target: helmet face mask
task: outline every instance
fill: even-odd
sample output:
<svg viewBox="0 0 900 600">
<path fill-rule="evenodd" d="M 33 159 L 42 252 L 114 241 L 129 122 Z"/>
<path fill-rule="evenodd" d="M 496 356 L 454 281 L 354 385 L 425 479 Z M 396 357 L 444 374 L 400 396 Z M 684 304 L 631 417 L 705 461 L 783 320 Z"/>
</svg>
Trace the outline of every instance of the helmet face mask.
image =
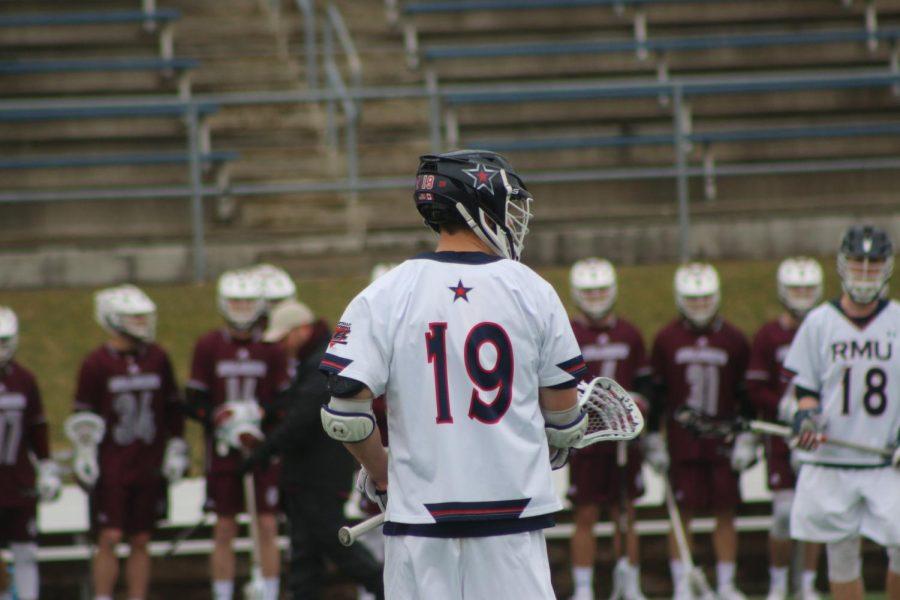
<svg viewBox="0 0 900 600">
<path fill-rule="evenodd" d="M 681 267 L 676 271 L 675 280 L 675 294 L 676 304 L 680 312 L 687 321 L 696 328 L 705 328 L 714 320 L 718 313 L 721 299 L 718 274 L 712 265 L 701 263 L 692 263 Z"/>
<path fill-rule="evenodd" d="M 531 209 L 532 197 L 507 161 L 501 156 L 492 152 L 463 150 L 439 155 L 421 156 L 414 196 L 417 208 L 429 226 L 436 231 L 449 224 L 467 225 L 475 235 L 498 255 L 514 260 L 520 259 L 532 214 Z"/>
<path fill-rule="evenodd" d="M 617 298 L 617 283 L 615 269 L 609 261 L 595 258 L 590 258 L 575 262 L 570 271 L 570 285 L 572 297 L 581 311 L 590 318 L 594 320 L 601 320 L 611 312 Z"/>
<path fill-rule="evenodd" d="M 131 341 L 141 343 L 150 343 L 155 340 L 157 320 L 156 305 L 144 292 L 135 286 L 128 284 L 102 290 L 95 295 L 95 316 L 98 323 L 111 334 L 121 336 Z"/>
<path fill-rule="evenodd" d="M 822 296 L 823 288 L 823 275 L 821 267 L 818 262 L 810 258 L 798 257 L 785 259 L 779 266 L 777 276 L 778 296 L 787 311 L 798 320 L 802 320 L 810 310 L 818 304 Z"/>
<path fill-rule="evenodd" d="M 217 302 L 219 310 L 229 327 L 237 331 L 249 331 L 256 325 L 265 314 L 267 306 L 264 296 L 264 285 L 262 279 L 255 273 L 251 271 L 230 271 L 222 274 L 219 279 L 217 287 Z"/>
<path fill-rule="evenodd" d="M 842 289 L 852 301 L 861 305 L 869 304 L 881 298 L 886 294 L 887 284 L 892 274 L 893 266 L 893 245 L 885 230 L 871 226 L 853 226 L 846 231 L 842 239 L 837 261 L 837 269 L 842 282 Z"/>
<path fill-rule="evenodd" d="M 18 321 L 16 315 L 11 309 L 4 307 L 0 307 L 0 368 L 4 367 L 13 359 L 18 347 Z"/>
</svg>

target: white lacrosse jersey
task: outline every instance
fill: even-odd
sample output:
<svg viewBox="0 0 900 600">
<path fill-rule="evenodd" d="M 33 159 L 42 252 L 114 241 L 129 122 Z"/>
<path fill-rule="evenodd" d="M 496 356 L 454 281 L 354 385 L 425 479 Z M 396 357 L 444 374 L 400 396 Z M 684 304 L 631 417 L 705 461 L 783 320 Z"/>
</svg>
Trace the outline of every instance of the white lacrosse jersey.
<svg viewBox="0 0 900 600">
<path fill-rule="evenodd" d="M 793 384 L 819 394 L 827 437 L 883 448 L 896 446 L 900 432 L 900 343 L 897 336 L 900 332 L 900 303 L 884 300 L 879 305 L 874 314 L 866 319 L 852 319 L 843 312 L 838 301 L 827 302 L 814 309 L 803 321 L 792 343 L 784 364 L 786 371 L 794 375 Z M 873 466 L 887 463 L 886 459 L 877 455 L 824 444 L 814 452 L 804 452 L 799 455 L 803 462 L 828 465 Z"/>
<path fill-rule="evenodd" d="M 426 527 L 391 528 L 391 524 L 464 524 L 468 527 L 489 521 L 518 522 L 557 511 L 562 507 L 552 484 L 548 448 L 538 396 L 540 387 L 574 387 L 586 369 L 564 308 L 552 286 L 524 264 L 479 252 L 429 252 L 410 259 L 376 280 L 348 304 L 320 368 L 362 382 L 377 396 L 385 393 L 389 436 L 387 533 L 421 535 Z"/>
</svg>

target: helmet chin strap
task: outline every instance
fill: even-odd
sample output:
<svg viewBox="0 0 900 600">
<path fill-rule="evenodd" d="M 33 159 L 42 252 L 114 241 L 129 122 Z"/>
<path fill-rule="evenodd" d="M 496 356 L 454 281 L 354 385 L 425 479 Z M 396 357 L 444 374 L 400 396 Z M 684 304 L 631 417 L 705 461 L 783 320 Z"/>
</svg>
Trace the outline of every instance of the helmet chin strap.
<svg viewBox="0 0 900 600">
<path fill-rule="evenodd" d="M 504 245 L 501 245 L 487 236 L 465 207 L 461 203 L 457 202 L 455 206 L 469 227 L 478 237 L 482 241 L 502 256 L 506 258 L 513 259 L 508 247 L 509 245 L 504 231 L 499 233 L 503 236 Z"/>
</svg>

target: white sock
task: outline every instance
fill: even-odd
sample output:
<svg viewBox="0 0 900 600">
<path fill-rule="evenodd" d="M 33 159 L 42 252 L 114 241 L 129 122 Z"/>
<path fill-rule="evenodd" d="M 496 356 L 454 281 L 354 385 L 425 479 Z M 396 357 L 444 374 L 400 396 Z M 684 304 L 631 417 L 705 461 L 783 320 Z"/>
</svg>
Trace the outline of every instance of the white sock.
<svg viewBox="0 0 900 600">
<path fill-rule="evenodd" d="M 273 578 L 264 578 L 265 598 L 267 600 L 278 600 L 279 594 L 279 588 L 280 580 L 277 576 Z"/>
<path fill-rule="evenodd" d="M 593 567 L 573 567 L 572 571 L 572 575 L 576 590 L 583 589 L 592 590 L 593 574 Z"/>
<path fill-rule="evenodd" d="M 716 566 L 717 578 L 717 586 L 719 590 L 728 589 L 734 587 L 735 563 L 731 562 L 718 562 Z"/>
<path fill-rule="evenodd" d="M 682 585 L 684 580 L 685 572 L 685 568 L 681 560 L 677 559 L 670 559 L 670 570 L 673 581 L 676 587 Z"/>
<path fill-rule="evenodd" d="M 807 591 L 815 589 L 815 584 L 816 580 L 817 572 L 816 570 L 805 570 L 802 572 L 801 583 L 801 588 L 803 591 Z"/>
<path fill-rule="evenodd" d="M 232 600 L 234 584 L 232 580 L 213 580 L 213 600 Z"/>
<path fill-rule="evenodd" d="M 770 589 L 775 590 L 787 590 L 788 578 L 788 567 L 782 567 L 770 566 L 769 570 L 770 580 Z"/>
</svg>

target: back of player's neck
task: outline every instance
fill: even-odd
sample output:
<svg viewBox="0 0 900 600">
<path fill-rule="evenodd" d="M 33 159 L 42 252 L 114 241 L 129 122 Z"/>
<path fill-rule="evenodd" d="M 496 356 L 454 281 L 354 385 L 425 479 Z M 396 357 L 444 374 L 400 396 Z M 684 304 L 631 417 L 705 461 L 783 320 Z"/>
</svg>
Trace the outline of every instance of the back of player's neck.
<svg viewBox="0 0 900 600">
<path fill-rule="evenodd" d="M 490 248 L 479 238 L 475 234 L 468 230 L 452 232 L 441 231 L 436 249 L 437 252 L 480 252 L 488 254 L 493 254 Z"/>
<path fill-rule="evenodd" d="M 849 317 L 856 319 L 869 317 L 877 308 L 880 302 L 879 298 L 870 303 L 866 304 L 859 304 L 853 301 L 847 294 L 842 294 L 840 301 L 840 306 L 844 313 Z"/>
</svg>

